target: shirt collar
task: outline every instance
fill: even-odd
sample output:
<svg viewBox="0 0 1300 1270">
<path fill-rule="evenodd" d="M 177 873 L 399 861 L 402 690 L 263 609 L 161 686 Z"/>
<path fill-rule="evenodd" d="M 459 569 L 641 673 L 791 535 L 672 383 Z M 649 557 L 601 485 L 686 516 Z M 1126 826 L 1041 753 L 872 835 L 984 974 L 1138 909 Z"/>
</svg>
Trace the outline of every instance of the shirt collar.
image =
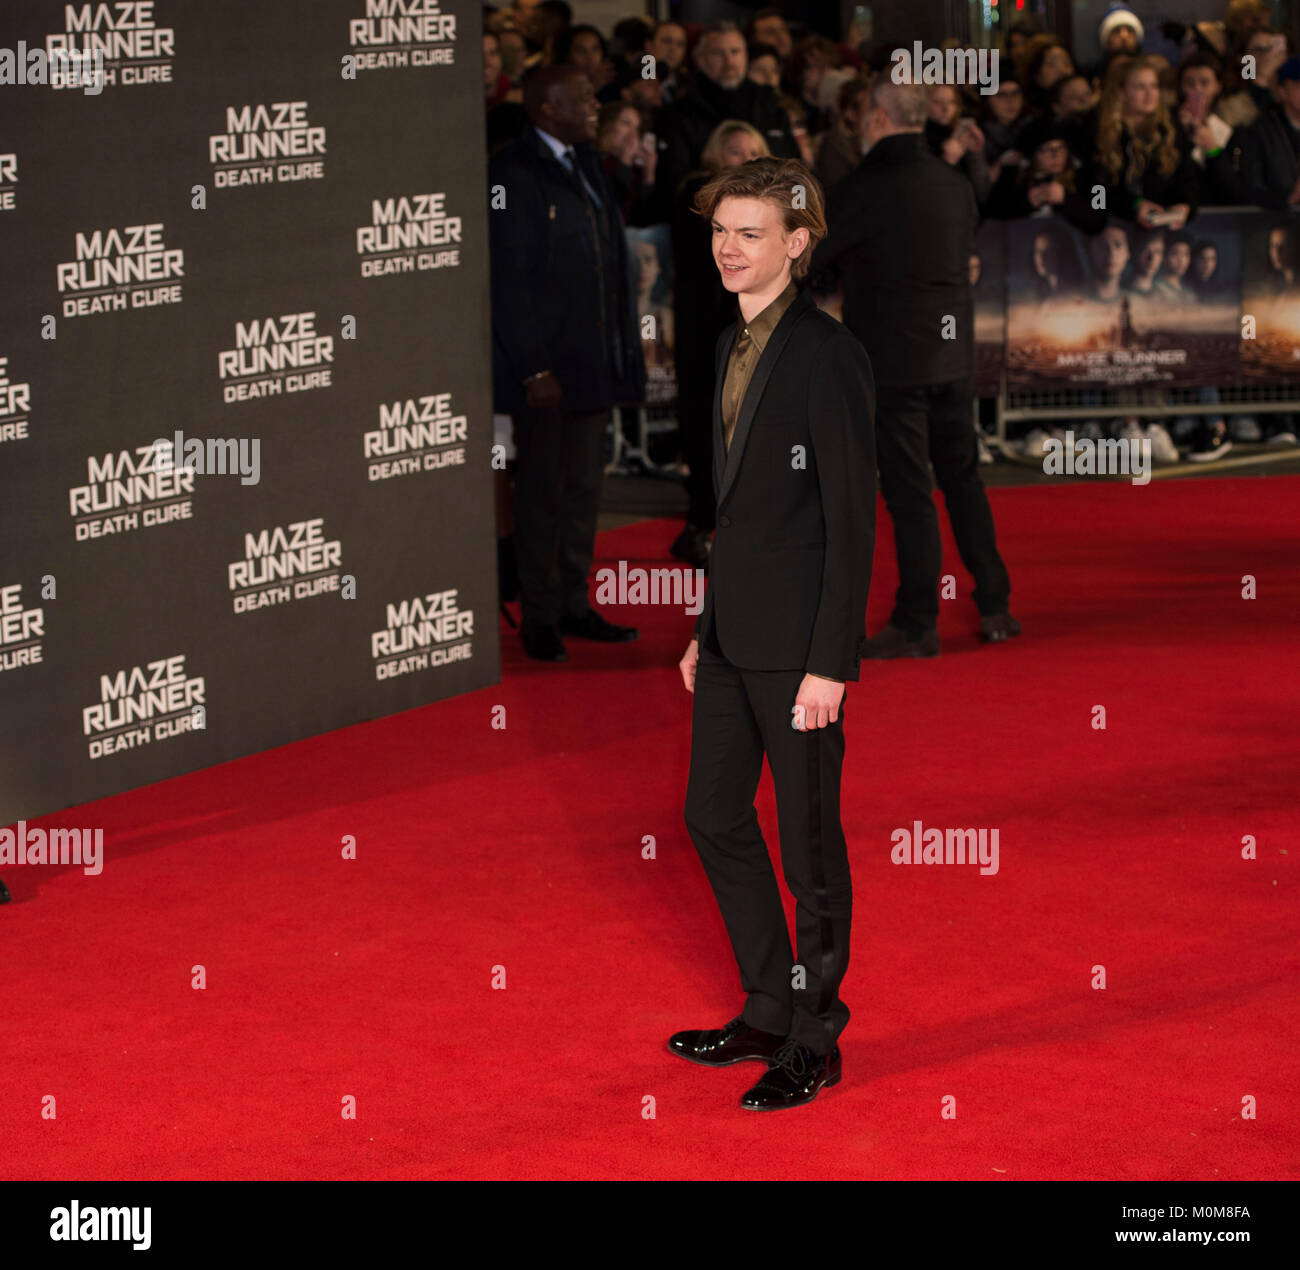
<svg viewBox="0 0 1300 1270">
<path fill-rule="evenodd" d="M 792 277 L 784 291 L 751 320 L 742 325 L 761 354 L 775 328 L 798 294 L 798 289 Z"/>
<path fill-rule="evenodd" d="M 569 148 L 569 147 L 547 132 L 534 125 L 536 132 L 549 147 L 552 151 L 557 159 L 560 159 Z"/>
</svg>

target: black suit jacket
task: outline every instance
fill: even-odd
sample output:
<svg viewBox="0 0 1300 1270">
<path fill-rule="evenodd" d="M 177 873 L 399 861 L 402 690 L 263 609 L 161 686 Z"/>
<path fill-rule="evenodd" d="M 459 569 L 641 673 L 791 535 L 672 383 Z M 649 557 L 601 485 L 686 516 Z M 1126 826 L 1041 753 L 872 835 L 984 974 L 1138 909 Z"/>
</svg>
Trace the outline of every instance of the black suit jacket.
<svg viewBox="0 0 1300 1270">
<path fill-rule="evenodd" d="M 749 670 L 800 670 L 843 681 L 857 680 L 865 639 L 865 611 L 873 557 L 877 487 L 874 426 L 875 392 L 871 364 L 859 341 L 843 325 L 817 308 L 802 289 L 776 326 L 755 368 L 738 416 L 729 453 L 724 446 L 722 390 L 737 323 L 730 325 L 717 340 L 714 406 L 714 483 L 718 513 L 710 564 L 710 580 L 695 632 L 703 640 L 712 626 L 725 655 L 735 665 Z"/>
<path fill-rule="evenodd" d="M 946 383 L 971 377 L 974 369 L 974 304 L 969 278 L 969 260 L 980 215 L 968 178 L 928 151 L 923 132 L 887 136 L 876 143 L 853 172 L 834 189 L 827 206 L 828 237 L 817 247 L 811 264 L 821 286 L 842 288 L 844 324 L 861 340 L 870 357 L 880 386 L 905 387 Z M 944 338 L 945 318 L 956 319 L 949 329 L 955 338 Z"/>
<path fill-rule="evenodd" d="M 643 348 L 635 309 L 624 226 L 614 190 L 595 152 L 586 144 L 573 147 L 579 167 L 603 203 L 597 211 L 577 178 L 560 162 L 530 122 L 518 139 L 499 150 L 489 164 L 489 187 L 504 193 L 503 205 L 489 205 L 494 397 L 496 409 L 512 414 L 525 404 L 524 378 L 549 368 L 563 391 L 565 410 L 595 412 L 618 402 L 637 402 L 644 398 L 645 374 Z"/>
</svg>

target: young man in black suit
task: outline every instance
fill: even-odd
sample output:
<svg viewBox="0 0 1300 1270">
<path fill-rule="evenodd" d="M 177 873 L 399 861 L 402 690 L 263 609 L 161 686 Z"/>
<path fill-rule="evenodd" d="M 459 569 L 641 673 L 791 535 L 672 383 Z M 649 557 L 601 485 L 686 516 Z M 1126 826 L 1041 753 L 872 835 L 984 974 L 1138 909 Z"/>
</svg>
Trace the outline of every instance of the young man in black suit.
<svg viewBox="0 0 1300 1270">
<path fill-rule="evenodd" d="M 705 602 L 679 669 L 694 696 L 692 744 L 685 820 L 717 899 L 747 996 L 742 1014 L 720 1029 L 676 1033 L 668 1047 L 682 1057 L 714 1067 L 757 1058 L 771 1066 L 740 1102 L 747 1109 L 770 1110 L 803 1104 L 842 1078 L 838 1039 L 850 1015 L 838 993 L 849 959 L 851 878 L 839 807 L 845 682 L 858 679 L 873 550 L 876 495 L 873 375 L 862 344 L 796 285 L 825 229 L 822 194 L 816 180 L 797 159 L 759 159 L 725 171 L 699 191 L 696 206 L 712 223 L 714 259 L 727 289 L 738 297 L 741 320 L 722 332 L 716 351 L 714 478 L 718 517 Z M 784 875 L 797 904 L 797 962 L 792 954 L 781 897 L 753 804 L 764 754 L 774 777 Z"/>
</svg>

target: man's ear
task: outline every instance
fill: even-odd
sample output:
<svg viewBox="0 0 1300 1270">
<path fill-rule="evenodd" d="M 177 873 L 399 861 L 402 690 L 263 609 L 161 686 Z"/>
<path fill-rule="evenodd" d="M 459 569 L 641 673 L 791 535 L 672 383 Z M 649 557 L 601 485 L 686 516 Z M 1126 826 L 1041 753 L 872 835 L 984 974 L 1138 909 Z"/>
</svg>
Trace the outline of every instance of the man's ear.
<svg viewBox="0 0 1300 1270">
<path fill-rule="evenodd" d="M 789 255 L 791 260 L 797 259 L 803 252 L 808 244 L 810 236 L 806 227 L 800 227 L 791 232 L 789 240 Z"/>
</svg>

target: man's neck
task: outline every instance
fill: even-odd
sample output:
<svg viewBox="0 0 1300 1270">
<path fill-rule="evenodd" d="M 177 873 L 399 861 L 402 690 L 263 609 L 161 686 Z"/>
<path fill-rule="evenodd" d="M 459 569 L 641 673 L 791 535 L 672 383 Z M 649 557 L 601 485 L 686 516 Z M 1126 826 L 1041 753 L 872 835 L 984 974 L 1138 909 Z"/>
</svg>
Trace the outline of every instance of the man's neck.
<svg viewBox="0 0 1300 1270">
<path fill-rule="evenodd" d="M 790 274 L 788 268 L 779 279 L 759 292 L 741 292 L 738 297 L 739 308 L 745 323 L 752 320 L 783 293 L 790 280 Z"/>
</svg>

